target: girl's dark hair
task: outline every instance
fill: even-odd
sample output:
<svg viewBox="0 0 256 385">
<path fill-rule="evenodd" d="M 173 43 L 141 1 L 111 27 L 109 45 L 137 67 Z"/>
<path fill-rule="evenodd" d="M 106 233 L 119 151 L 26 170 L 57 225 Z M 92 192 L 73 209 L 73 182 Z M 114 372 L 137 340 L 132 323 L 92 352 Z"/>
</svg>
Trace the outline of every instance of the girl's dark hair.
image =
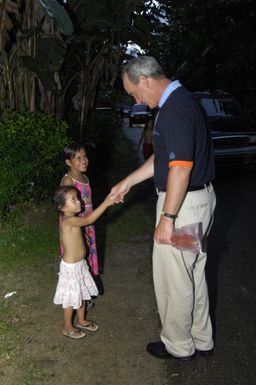
<svg viewBox="0 0 256 385">
<path fill-rule="evenodd" d="M 77 152 L 78 152 L 82 149 L 85 149 L 85 146 L 81 143 L 72 143 L 64 148 L 63 154 L 64 160 L 68 159 L 69 160 L 73 159 Z"/>
<path fill-rule="evenodd" d="M 68 192 L 75 190 L 78 196 L 78 191 L 76 187 L 72 185 L 66 185 L 58 188 L 55 193 L 53 198 L 53 202 L 55 210 L 60 214 L 63 215 L 64 213 L 62 209 L 65 205 L 66 201 L 66 196 Z"/>
</svg>

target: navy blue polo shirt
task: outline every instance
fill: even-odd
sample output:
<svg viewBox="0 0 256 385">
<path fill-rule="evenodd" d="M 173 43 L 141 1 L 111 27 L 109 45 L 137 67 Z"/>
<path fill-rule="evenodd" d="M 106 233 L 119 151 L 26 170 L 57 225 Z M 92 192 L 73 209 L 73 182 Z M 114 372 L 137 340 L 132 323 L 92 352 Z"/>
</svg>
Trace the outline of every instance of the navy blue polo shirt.
<svg viewBox="0 0 256 385">
<path fill-rule="evenodd" d="M 161 190 L 166 190 L 167 179 L 169 168 L 176 165 L 192 166 L 190 182 L 189 187 L 201 186 L 213 180 L 215 176 L 215 165 L 211 135 L 208 127 L 206 114 L 194 95 L 188 91 L 185 87 L 180 86 L 171 93 L 160 109 L 156 121 L 153 134 L 154 150 L 155 154 L 154 167 L 154 179 L 155 187 Z"/>
</svg>

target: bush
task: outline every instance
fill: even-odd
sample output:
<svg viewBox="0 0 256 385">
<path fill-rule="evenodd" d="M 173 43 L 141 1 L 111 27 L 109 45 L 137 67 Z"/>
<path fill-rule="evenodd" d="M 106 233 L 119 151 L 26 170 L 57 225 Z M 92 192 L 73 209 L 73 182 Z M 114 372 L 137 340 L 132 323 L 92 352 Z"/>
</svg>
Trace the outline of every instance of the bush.
<svg viewBox="0 0 256 385">
<path fill-rule="evenodd" d="M 47 196 L 57 186 L 60 174 L 63 170 L 63 162 L 60 160 L 62 151 L 68 141 L 67 136 L 67 125 L 66 123 L 51 116 L 39 113 L 8 111 L 4 114 L 2 122 L 0 122 L 0 155 L 1 159 L 0 176 L 0 215 L 7 214 L 12 206 L 22 202 L 33 201 L 38 201 Z"/>
</svg>

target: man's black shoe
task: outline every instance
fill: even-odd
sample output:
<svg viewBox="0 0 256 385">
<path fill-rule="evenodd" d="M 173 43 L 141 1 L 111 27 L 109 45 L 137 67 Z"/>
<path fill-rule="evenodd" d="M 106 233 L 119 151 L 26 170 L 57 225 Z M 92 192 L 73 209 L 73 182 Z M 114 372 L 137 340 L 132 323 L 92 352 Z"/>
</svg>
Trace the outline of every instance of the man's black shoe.
<svg viewBox="0 0 256 385">
<path fill-rule="evenodd" d="M 198 349 L 196 350 L 197 354 L 203 357 L 207 357 L 205 358 L 212 356 L 214 352 L 214 348 L 213 348 L 209 350 L 198 350 Z"/>
<path fill-rule="evenodd" d="M 190 360 L 195 357 L 195 354 L 194 354 L 190 356 L 182 357 L 178 357 L 174 356 L 167 351 L 164 344 L 160 341 L 158 342 L 152 342 L 147 345 L 147 352 L 152 355 L 158 358 L 162 359 L 166 359 L 171 358 L 184 361 L 189 360 Z"/>
</svg>

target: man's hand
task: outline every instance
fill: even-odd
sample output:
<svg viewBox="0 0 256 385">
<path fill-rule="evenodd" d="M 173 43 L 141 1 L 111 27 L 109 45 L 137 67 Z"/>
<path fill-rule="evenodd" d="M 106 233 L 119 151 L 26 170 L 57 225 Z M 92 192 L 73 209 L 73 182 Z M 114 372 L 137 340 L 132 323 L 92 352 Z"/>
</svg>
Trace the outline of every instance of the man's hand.
<svg viewBox="0 0 256 385">
<path fill-rule="evenodd" d="M 174 229 L 173 220 L 170 219 L 162 216 L 155 230 L 154 236 L 154 240 L 159 244 L 172 244 L 171 241 L 171 237 Z"/>
</svg>

